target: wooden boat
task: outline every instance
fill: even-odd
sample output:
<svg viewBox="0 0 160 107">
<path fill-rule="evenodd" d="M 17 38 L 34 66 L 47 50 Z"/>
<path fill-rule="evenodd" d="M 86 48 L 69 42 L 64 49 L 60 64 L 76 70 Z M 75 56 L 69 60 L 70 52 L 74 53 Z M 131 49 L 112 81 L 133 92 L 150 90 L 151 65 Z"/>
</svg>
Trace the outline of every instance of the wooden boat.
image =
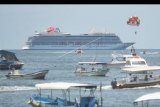
<svg viewBox="0 0 160 107">
<path fill-rule="evenodd" d="M 22 74 L 18 71 L 20 70 L 14 70 L 13 73 L 8 73 L 10 74 L 6 75 L 7 79 L 45 79 L 45 77 L 49 70 L 43 70 L 36 72 L 26 74 Z"/>
<path fill-rule="evenodd" d="M 160 99 L 160 92 L 153 92 L 155 93 L 151 93 L 143 95 L 136 99 L 133 103 L 134 107 L 159 107 L 160 105 L 159 103 Z M 158 101 L 156 104 L 155 101 Z"/>
<path fill-rule="evenodd" d="M 109 69 L 106 67 L 106 63 L 102 62 L 78 62 L 78 66 L 77 64 L 76 69 L 74 73 L 77 75 L 86 76 L 105 76 L 108 71 L 109 73 Z"/>
<path fill-rule="evenodd" d="M 128 77 L 124 78 L 120 80 L 115 80 L 111 82 L 112 88 L 114 89 L 129 88 L 139 87 L 152 86 L 160 84 L 160 75 L 159 71 L 156 70 L 160 70 L 160 66 L 145 66 L 143 67 L 127 68 L 121 69 L 125 71 L 126 71 L 127 74 L 129 74 Z"/>
<path fill-rule="evenodd" d="M 38 94 L 33 94 L 30 98 L 28 102 L 30 104 L 34 107 L 103 107 L 99 104 L 99 100 L 97 100 L 97 98 L 94 94 L 97 88 L 97 85 L 91 84 L 72 83 L 63 82 L 51 82 L 53 83 L 48 83 L 36 84 L 35 86 L 38 90 Z M 56 91 L 61 91 L 62 93 L 61 97 L 55 97 L 57 96 L 55 92 L 53 96 L 53 93 L 54 89 Z M 51 92 L 52 93 L 46 96 L 44 92 L 47 92 L 48 94 L 49 89 Z M 78 95 L 79 99 L 77 99 L 77 95 L 76 97 L 75 93 L 79 93 L 81 95 Z M 73 98 L 72 96 L 72 92 L 74 93 Z M 78 92 L 75 91 L 78 89 Z M 85 95 L 81 94 L 84 93 L 85 93 Z"/>
<path fill-rule="evenodd" d="M 4 50 L 0 50 L 0 70 L 8 70 L 12 68 L 19 69 L 21 69 L 23 67 L 24 63 L 20 61 L 19 60 L 15 55 L 15 53 Z"/>
</svg>

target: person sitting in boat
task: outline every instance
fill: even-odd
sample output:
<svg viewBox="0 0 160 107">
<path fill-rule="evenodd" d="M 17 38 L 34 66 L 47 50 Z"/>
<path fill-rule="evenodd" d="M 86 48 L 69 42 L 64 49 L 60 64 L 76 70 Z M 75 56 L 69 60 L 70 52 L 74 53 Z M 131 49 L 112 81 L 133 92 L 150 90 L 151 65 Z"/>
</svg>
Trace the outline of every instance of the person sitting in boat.
<svg viewBox="0 0 160 107">
<path fill-rule="evenodd" d="M 134 76 L 133 79 L 133 81 L 137 81 L 137 76 Z"/>
<path fill-rule="evenodd" d="M 144 80 L 147 81 L 148 81 L 148 75 L 145 75 L 145 76 Z"/>
<path fill-rule="evenodd" d="M 112 87 L 113 89 L 117 87 L 117 82 L 115 77 L 114 81 L 111 82 Z"/>
<path fill-rule="evenodd" d="M 93 66 L 92 70 L 93 72 L 95 68 Z"/>
<path fill-rule="evenodd" d="M 85 68 L 81 67 L 81 70 L 84 71 L 85 71 Z"/>
<path fill-rule="evenodd" d="M 149 77 L 150 80 L 154 80 L 154 79 L 151 74 Z"/>
</svg>

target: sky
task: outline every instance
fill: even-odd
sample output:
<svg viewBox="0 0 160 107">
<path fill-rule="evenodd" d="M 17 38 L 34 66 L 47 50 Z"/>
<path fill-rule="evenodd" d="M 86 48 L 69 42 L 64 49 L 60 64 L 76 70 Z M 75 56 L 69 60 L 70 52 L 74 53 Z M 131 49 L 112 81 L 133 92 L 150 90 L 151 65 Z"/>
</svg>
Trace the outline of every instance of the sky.
<svg viewBox="0 0 160 107">
<path fill-rule="evenodd" d="M 44 4 L 46 5 L 38 4 L 30 4 L 26 5 L 26 4 L 13 5 L 0 5 L 0 49 L 21 49 L 24 45 L 28 38 L 29 37 L 34 35 L 35 31 L 42 32 L 50 26 L 54 26 L 59 28 L 62 32 L 66 32 L 72 34 L 83 34 L 88 33 L 93 29 L 97 32 L 105 32 L 114 33 L 120 37 L 123 42 L 135 42 L 134 47 L 138 49 L 160 49 L 160 5 L 150 4 L 134 4 L 136 5 L 128 4 L 99 4 Z M 131 26 L 127 24 L 127 21 L 130 16 L 138 16 L 140 19 L 140 26 Z M 137 34 L 134 32 L 137 31 Z"/>
</svg>

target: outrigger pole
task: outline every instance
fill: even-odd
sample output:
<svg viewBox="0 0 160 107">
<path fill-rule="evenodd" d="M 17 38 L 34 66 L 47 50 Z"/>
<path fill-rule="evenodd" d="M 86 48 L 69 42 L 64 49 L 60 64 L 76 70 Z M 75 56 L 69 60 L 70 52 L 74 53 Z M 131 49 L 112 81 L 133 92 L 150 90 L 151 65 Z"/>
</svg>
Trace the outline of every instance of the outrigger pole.
<svg viewBox="0 0 160 107">
<path fill-rule="evenodd" d="M 88 43 L 77 48 L 76 49 L 80 48 L 84 47 L 84 46 L 89 44 L 95 41 L 96 41 L 102 37 L 100 37 L 96 39 L 91 41 L 91 42 Z M 75 49 L 73 50 L 68 52 L 59 57 L 60 58 L 74 51 Z"/>
</svg>

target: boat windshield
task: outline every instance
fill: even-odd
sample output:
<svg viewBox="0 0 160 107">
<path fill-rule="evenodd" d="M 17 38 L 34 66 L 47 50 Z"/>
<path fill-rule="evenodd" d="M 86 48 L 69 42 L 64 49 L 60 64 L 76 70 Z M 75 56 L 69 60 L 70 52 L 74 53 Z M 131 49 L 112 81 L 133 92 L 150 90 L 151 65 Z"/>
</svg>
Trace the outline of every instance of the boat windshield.
<svg viewBox="0 0 160 107">
<path fill-rule="evenodd" d="M 117 57 L 116 60 L 119 61 L 125 61 L 127 59 L 124 57 Z"/>
<path fill-rule="evenodd" d="M 133 61 L 132 64 L 135 65 L 146 65 L 145 61 Z"/>
</svg>

